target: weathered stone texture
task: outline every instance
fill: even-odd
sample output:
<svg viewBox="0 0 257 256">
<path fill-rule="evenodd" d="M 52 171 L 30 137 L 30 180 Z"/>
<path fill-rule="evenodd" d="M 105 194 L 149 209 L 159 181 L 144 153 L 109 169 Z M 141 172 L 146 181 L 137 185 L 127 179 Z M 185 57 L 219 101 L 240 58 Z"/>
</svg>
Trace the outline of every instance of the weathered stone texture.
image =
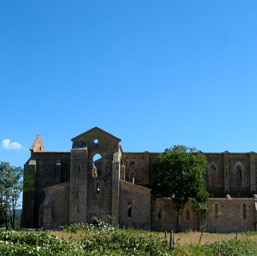
<svg viewBox="0 0 257 256">
<path fill-rule="evenodd" d="M 53 186 L 46 189 L 45 190 L 45 198 L 40 208 L 40 227 L 44 227 L 46 229 L 59 228 L 60 226 L 67 225 L 68 221 L 69 221 L 68 216 L 69 218 L 69 182 L 65 182 L 58 185 Z"/>
<path fill-rule="evenodd" d="M 255 207 L 256 201 L 254 198 L 236 198 L 229 199 L 213 198 L 208 201 L 208 221 L 207 219 L 208 226 L 207 230 L 210 232 L 228 232 L 251 231 L 256 230 L 256 205 Z"/>
<path fill-rule="evenodd" d="M 30 178 L 35 188 L 23 194 L 22 227 L 38 227 L 42 225 L 46 228 L 55 228 L 59 225 L 81 222 L 92 222 L 96 219 L 101 219 L 114 225 L 155 230 L 168 230 L 175 227 L 176 217 L 173 200 L 169 198 L 152 198 L 150 191 L 154 181 L 153 164 L 160 153 L 140 152 L 124 152 L 119 144 L 120 139 L 96 127 L 72 139 L 72 149 L 68 152 L 55 152 L 45 151 L 41 136 L 37 136 L 31 147 L 31 156 L 25 165 L 25 184 Z M 256 230 L 256 201 L 253 196 L 256 192 L 257 174 L 257 154 L 253 152 L 247 153 L 234 153 L 224 152 L 222 153 L 205 153 L 208 163 L 206 175 L 206 186 L 210 196 L 207 219 L 192 210 L 191 200 L 187 204 L 181 215 L 181 230 L 201 229 L 207 220 L 207 231 L 214 232 L 222 232 Z"/>
<path fill-rule="evenodd" d="M 119 208 L 120 214 L 119 223 L 121 227 L 133 227 L 139 229 L 144 229 L 149 230 L 151 225 L 150 218 L 150 205 L 151 193 L 150 195 L 151 190 L 147 188 L 137 185 L 124 181 L 120 181 L 120 201 Z"/>
</svg>

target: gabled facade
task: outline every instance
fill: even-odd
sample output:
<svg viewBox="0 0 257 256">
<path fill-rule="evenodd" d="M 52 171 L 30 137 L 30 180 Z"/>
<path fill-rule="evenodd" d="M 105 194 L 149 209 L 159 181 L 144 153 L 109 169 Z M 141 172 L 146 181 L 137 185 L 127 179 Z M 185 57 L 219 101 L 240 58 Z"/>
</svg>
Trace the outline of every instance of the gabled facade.
<svg viewBox="0 0 257 256">
<path fill-rule="evenodd" d="M 25 180 L 32 180 L 34 184 L 34 189 L 23 193 L 23 200 L 22 227 L 31 228 L 42 227 L 46 229 L 57 228 L 62 225 L 68 225 L 76 223 L 94 222 L 97 218 L 122 227 L 131 227 L 152 230 L 166 230 L 175 226 L 176 215 L 174 211 L 173 199 L 169 198 L 152 198 L 150 186 L 153 181 L 152 166 L 159 153 L 141 152 L 123 152 L 120 143 L 120 139 L 99 128 L 95 127 L 77 136 L 72 139 L 72 149 L 68 152 L 61 152 L 45 151 L 41 135 L 37 136 L 31 147 L 31 155 L 25 166 Z M 199 229 L 208 221 L 207 231 L 228 232 L 233 231 L 256 230 L 256 201 L 253 195 L 256 193 L 256 173 L 257 161 L 256 152 L 242 154 L 225 152 L 223 153 L 205 153 L 209 163 L 206 176 L 206 186 L 211 195 L 207 219 L 192 210 L 191 202 L 187 203 L 181 218 L 182 229 Z"/>
</svg>

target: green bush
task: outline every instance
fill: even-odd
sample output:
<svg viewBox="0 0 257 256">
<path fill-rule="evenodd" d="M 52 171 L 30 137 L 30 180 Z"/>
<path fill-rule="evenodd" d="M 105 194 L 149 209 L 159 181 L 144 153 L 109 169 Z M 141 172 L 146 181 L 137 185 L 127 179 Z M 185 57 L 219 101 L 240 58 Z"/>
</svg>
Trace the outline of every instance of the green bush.
<svg viewBox="0 0 257 256">
<path fill-rule="evenodd" d="M 0 255 L 7 256 L 18 255 L 47 256 L 60 256 L 64 255 L 71 256 L 84 255 L 88 256 L 93 255 L 123 255 L 138 256 L 136 255 L 153 256 L 165 255 L 178 256 L 186 255 L 199 256 L 252 256 L 257 255 L 257 244 L 251 241 L 231 240 L 226 240 L 204 245 L 194 245 L 176 246 L 172 250 L 168 248 L 167 241 L 161 240 L 158 234 L 150 232 L 133 230 L 127 229 L 127 230 L 115 228 L 103 222 L 99 222 L 98 226 L 86 224 L 77 224 L 69 227 L 65 227 L 66 232 L 74 232 L 81 231 L 80 239 L 76 239 L 76 235 L 71 235 L 69 241 L 52 236 L 49 232 L 31 232 L 9 231 L 0 228 Z"/>
<path fill-rule="evenodd" d="M 252 246 L 250 241 L 232 240 L 225 240 L 217 242 L 210 244 L 209 244 L 202 246 L 202 250 L 204 251 L 206 255 L 214 256 L 218 255 L 221 256 L 241 256 L 245 255 L 246 256 L 255 256 L 256 252 L 253 245 Z"/>
</svg>

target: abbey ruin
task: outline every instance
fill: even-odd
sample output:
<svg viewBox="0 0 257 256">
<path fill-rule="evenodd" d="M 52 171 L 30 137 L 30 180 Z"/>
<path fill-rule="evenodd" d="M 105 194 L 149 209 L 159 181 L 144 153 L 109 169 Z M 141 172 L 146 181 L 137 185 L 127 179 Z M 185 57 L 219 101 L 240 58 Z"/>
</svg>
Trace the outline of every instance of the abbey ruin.
<svg viewBox="0 0 257 256">
<path fill-rule="evenodd" d="M 173 228 L 176 222 L 176 216 L 172 198 L 153 198 L 149 185 L 153 183 L 152 165 L 159 153 L 143 152 L 123 152 L 120 143 L 120 139 L 99 128 L 96 127 L 72 139 L 72 147 L 70 151 L 66 152 L 45 151 L 41 136 L 37 136 L 30 149 L 31 155 L 24 167 L 25 172 L 24 183 L 28 178 L 34 182 L 34 189 L 23 193 L 22 228 L 34 228 L 55 229 L 62 225 L 91 222 L 99 218 L 116 226 L 150 230 L 165 230 Z M 184 209 L 181 218 L 181 229 L 186 230 L 199 230 L 207 223 L 206 230 L 210 232 L 233 232 L 249 230 L 256 230 L 257 216 L 256 186 L 257 176 L 257 154 L 253 152 L 245 153 L 234 153 L 224 152 L 222 153 L 205 153 L 208 163 L 206 178 L 206 185 L 210 195 L 207 218 L 202 216 L 192 210 L 190 200 Z"/>
</svg>

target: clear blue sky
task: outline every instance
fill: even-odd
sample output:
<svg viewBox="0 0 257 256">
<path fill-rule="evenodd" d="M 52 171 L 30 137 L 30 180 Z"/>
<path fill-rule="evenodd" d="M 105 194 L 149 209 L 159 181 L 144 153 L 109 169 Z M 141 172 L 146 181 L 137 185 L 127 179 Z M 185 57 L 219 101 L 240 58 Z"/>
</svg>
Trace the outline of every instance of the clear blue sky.
<svg viewBox="0 0 257 256">
<path fill-rule="evenodd" d="M 247 1 L 227 0 L 199 1 L 164 0 L 160 1 L 138 0 L 99 0 L 85 1 L 47 0 L 43 1 L 27 0 L 0 1 L 0 85 L 1 90 L 0 161 L 6 161 L 15 166 L 22 166 L 30 155 L 29 148 L 37 134 L 41 134 L 47 150 L 70 150 L 71 144 L 70 139 L 93 127 L 97 126 L 122 139 L 121 145 L 124 151 L 147 151 L 161 152 L 166 148 L 178 144 L 194 147 L 205 152 L 242 152 L 257 151 L 257 2 L 252 0 Z"/>
</svg>

